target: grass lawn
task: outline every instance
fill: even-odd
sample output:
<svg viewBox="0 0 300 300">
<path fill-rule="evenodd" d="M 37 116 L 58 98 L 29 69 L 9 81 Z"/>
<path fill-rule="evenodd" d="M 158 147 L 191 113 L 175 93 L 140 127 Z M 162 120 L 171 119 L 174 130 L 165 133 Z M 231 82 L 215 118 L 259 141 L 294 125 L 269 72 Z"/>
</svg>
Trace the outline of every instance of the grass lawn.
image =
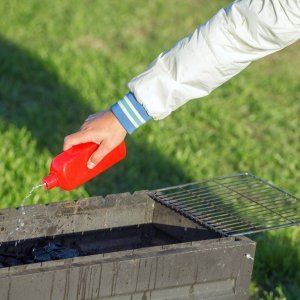
<svg viewBox="0 0 300 300">
<path fill-rule="evenodd" d="M 1 0 L 0 5 L 0 189 L 1 207 L 17 207 L 32 186 L 38 184 L 43 176 L 47 174 L 51 159 L 61 151 L 64 136 L 77 130 L 88 114 L 107 108 L 127 92 L 126 83 L 145 68 L 160 52 L 171 47 L 175 41 L 191 32 L 230 1 L 162 0 L 145 1 L 129 0 L 69 1 Z M 83 198 L 88 196 L 156 188 L 246 171 L 253 173 L 296 195 L 300 196 L 300 56 L 299 43 L 253 64 L 239 75 L 203 99 L 190 102 L 163 121 L 152 121 L 127 138 L 128 154 L 126 160 L 84 186 L 69 193 L 55 189 L 48 192 L 38 190 L 27 204 Z M 300 227 L 263 233 L 254 237 L 258 244 L 251 290 L 253 299 L 300 299 Z"/>
</svg>

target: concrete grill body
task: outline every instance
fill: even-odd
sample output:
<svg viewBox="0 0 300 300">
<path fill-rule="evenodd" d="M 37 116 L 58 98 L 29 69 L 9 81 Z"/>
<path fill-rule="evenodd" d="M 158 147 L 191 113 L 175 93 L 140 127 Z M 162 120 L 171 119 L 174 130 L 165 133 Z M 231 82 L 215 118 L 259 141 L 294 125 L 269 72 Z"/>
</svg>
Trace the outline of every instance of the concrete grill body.
<svg viewBox="0 0 300 300">
<path fill-rule="evenodd" d="M 0 268 L 0 299 L 18 300 L 41 299 L 45 300 L 74 299 L 143 299 L 246 299 L 254 260 L 248 257 L 254 257 L 256 243 L 245 237 L 227 237 L 206 228 L 152 199 L 145 190 L 131 194 L 127 193 L 112 195 L 105 197 L 94 197 L 77 201 L 68 201 L 46 205 L 36 205 L 25 207 L 26 214 L 22 217 L 19 209 L 0 209 L 0 226 L 1 230 L 0 241 L 5 242 L 21 239 L 32 240 L 42 237 L 69 236 L 70 242 L 76 240 L 81 251 L 91 254 L 72 258 L 4 267 Z M 20 230 L 9 236 L 9 232 L 13 231 L 20 216 L 25 220 L 24 232 Z M 79 241 L 89 232 L 94 232 L 84 241 Z"/>
</svg>

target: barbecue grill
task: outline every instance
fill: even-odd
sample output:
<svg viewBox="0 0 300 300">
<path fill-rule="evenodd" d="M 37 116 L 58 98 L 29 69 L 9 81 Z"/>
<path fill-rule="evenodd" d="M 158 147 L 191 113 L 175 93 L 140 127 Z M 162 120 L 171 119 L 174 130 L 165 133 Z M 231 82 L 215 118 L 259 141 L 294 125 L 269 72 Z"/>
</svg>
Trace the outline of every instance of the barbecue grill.
<svg viewBox="0 0 300 300">
<path fill-rule="evenodd" d="M 226 176 L 158 190 L 150 192 L 150 196 L 156 200 L 191 219 L 225 236 L 240 236 L 268 230 L 300 224 L 300 212 L 299 199 L 252 174 L 246 173 Z"/>
<path fill-rule="evenodd" d="M 256 232 L 300 224 L 299 199 L 253 175 L 244 173 L 151 191 L 140 191 L 133 194 L 126 193 L 85 199 L 30 206 L 20 209 L 0 209 L 0 299 L 18 300 L 41 299 L 45 300 L 132 299 L 152 300 L 163 299 L 246 299 L 251 276 L 255 251 L 255 243 L 244 235 Z M 11 235 L 21 217 L 24 226 Z"/>
</svg>

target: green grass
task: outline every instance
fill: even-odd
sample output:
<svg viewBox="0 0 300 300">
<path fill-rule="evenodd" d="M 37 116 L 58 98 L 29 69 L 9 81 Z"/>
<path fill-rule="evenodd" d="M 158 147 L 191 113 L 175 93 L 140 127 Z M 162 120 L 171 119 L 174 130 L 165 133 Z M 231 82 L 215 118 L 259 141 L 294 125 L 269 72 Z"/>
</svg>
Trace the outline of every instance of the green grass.
<svg viewBox="0 0 300 300">
<path fill-rule="evenodd" d="M 203 22 L 229 1 L 196 1 L 158 0 L 147 2 L 134 0 L 70 1 L 27 1 L 5 0 L 0 2 L 0 188 L 1 207 L 17 207 L 32 186 L 38 183 L 47 172 L 52 157 L 61 151 L 64 136 L 77 130 L 86 116 L 91 113 L 108 107 L 127 91 L 126 84 L 132 77 L 140 72 L 162 51 L 171 47 L 175 41 L 193 31 L 196 26 Z M 204 99 L 190 102 L 163 121 L 152 121 L 127 138 L 128 154 L 126 160 L 84 186 L 72 192 L 64 192 L 57 189 L 47 192 L 37 191 L 27 204 L 82 198 L 88 196 L 156 188 L 245 171 L 251 172 L 296 195 L 300 196 L 300 145 L 299 140 L 300 116 L 300 56 L 298 44 L 252 64 L 249 68 Z M 253 299 L 299 299 L 300 273 L 300 228 L 292 228 L 259 235 L 254 237 L 258 244 L 251 290 Z"/>
</svg>

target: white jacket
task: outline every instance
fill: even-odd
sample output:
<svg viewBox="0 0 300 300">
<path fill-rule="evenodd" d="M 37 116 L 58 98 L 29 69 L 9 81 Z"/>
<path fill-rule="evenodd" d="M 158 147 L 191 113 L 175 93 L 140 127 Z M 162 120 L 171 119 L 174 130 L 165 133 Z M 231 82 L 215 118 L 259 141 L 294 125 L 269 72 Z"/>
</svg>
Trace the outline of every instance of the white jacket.
<svg viewBox="0 0 300 300">
<path fill-rule="evenodd" d="M 160 54 L 147 70 L 131 80 L 128 85 L 129 89 L 135 96 L 138 102 L 142 104 L 148 115 L 155 119 L 162 119 L 191 99 L 199 98 L 207 95 L 213 90 L 246 68 L 251 62 L 281 49 L 297 41 L 300 37 L 300 0 L 240 0 L 221 10 L 210 20 L 198 28 L 189 36 L 181 40 L 171 49 Z"/>
</svg>

